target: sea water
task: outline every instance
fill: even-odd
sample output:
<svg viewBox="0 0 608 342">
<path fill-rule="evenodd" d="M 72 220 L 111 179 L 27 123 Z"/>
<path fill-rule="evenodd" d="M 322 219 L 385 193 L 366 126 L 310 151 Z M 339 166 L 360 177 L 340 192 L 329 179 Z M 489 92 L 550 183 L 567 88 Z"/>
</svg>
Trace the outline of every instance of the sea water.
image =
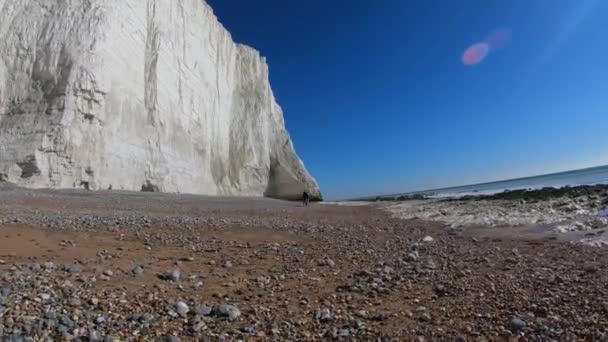
<svg viewBox="0 0 608 342">
<path fill-rule="evenodd" d="M 511 190 L 534 189 L 541 189 L 547 187 L 551 187 L 558 188 L 566 186 L 594 185 L 599 184 L 608 184 L 608 165 L 596 167 L 544 175 L 492 182 L 470 185 L 439 189 L 403 194 L 404 195 L 422 194 L 426 197 L 436 198 L 441 197 L 460 197 L 470 195 L 489 195 Z"/>
</svg>

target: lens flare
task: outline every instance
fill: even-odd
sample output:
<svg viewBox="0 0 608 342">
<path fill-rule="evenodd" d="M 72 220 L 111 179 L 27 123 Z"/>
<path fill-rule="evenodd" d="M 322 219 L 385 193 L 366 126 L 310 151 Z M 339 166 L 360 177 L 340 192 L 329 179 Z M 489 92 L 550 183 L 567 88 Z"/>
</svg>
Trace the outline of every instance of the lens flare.
<svg viewBox="0 0 608 342">
<path fill-rule="evenodd" d="M 488 44 L 484 43 L 476 43 L 465 50 L 462 57 L 462 64 L 470 66 L 476 65 L 482 62 L 486 58 L 488 54 L 490 49 Z"/>
</svg>

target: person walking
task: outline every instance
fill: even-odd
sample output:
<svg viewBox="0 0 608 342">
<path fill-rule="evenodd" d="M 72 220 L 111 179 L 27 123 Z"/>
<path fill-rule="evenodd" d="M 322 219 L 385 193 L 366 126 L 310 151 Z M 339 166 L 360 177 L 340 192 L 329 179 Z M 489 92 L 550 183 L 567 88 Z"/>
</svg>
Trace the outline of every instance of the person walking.
<svg viewBox="0 0 608 342">
<path fill-rule="evenodd" d="M 303 201 L 303 205 L 306 206 L 308 206 L 309 205 L 310 197 L 306 191 L 304 191 L 302 197 Z"/>
</svg>

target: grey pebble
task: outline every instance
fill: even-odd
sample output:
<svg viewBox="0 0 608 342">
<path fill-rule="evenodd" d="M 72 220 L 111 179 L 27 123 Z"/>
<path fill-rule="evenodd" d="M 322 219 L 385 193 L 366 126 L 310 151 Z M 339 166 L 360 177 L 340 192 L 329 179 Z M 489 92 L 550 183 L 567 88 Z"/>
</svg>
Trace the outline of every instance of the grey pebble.
<svg viewBox="0 0 608 342">
<path fill-rule="evenodd" d="M 64 266 L 64 271 L 71 274 L 75 273 L 79 271 L 78 265 L 71 263 L 73 264 L 68 264 Z"/>
<path fill-rule="evenodd" d="M 523 329 L 526 325 L 526 323 L 522 320 L 516 317 L 514 317 L 511 321 L 511 327 L 513 332 L 518 331 Z"/>
<path fill-rule="evenodd" d="M 186 316 L 187 314 L 190 310 L 188 306 L 188 305 L 183 302 L 180 301 L 176 303 L 175 308 L 175 312 L 182 316 Z"/>
<path fill-rule="evenodd" d="M 328 322 L 332 320 L 332 318 L 330 310 L 328 308 L 324 308 L 317 313 L 317 319 L 321 322 L 323 323 Z"/>
<path fill-rule="evenodd" d="M 143 274 L 144 272 L 144 268 L 142 266 L 138 265 L 136 265 L 131 271 L 131 273 L 135 276 L 139 276 Z"/>
<path fill-rule="evenodd" d="M 222 317 L 228 318 L 230 320 L 234 320 L 241 316 L 241 311 L 235 306 L 231 305 L 223 304 L 214 309 L 214 312 L 217 316 Z"/>
</svg>

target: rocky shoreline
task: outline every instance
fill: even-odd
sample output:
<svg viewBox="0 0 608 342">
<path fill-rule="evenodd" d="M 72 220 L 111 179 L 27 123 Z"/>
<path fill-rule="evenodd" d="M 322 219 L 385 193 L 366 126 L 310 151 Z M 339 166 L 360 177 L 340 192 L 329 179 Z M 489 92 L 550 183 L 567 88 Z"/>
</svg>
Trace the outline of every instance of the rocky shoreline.
<svg viewBox="0 0 608 342">
<path fill-rule="evenodd" d="M 569 234 L 579 238 L 579 242 L 597 246 L 608 245 L 608 241 L 603 235 L 604 229 L 608 228 L 608 216 L 605 211 L 608 206 L 608 185 L 596 185 L 586 186 L 509 191 L 491 195 L 469 196 L 454 198 L 409 202 L 393 203 L 386 205 L 387 210 L 397 217 L 405 219 L 416 218 L 441 222 L 448 225 L 452 228 L 465 229 L 469 227 L 528 227 L 539 232 L 544 232 L 547 236 L 565 234 Z"/>
<path fill-rule="evenodd" d="M 446 229 L 445 224 L 418 219 L 399 220 L 372 206 L 314 205 L 306 209 L 298 203 L 249 198 L 239 199 L 113 192 L 41 191 L 3 188 L 0 192 L 0 331 L 1 340 L 20 341 L 168 341 L 217 340 L 229 341 L 408 340 L 600 340 L 608 338 L 607 249 L 562 243 L 555 240 L 526 240 L 468 235 L 461 229 Z"/>
</svg>

